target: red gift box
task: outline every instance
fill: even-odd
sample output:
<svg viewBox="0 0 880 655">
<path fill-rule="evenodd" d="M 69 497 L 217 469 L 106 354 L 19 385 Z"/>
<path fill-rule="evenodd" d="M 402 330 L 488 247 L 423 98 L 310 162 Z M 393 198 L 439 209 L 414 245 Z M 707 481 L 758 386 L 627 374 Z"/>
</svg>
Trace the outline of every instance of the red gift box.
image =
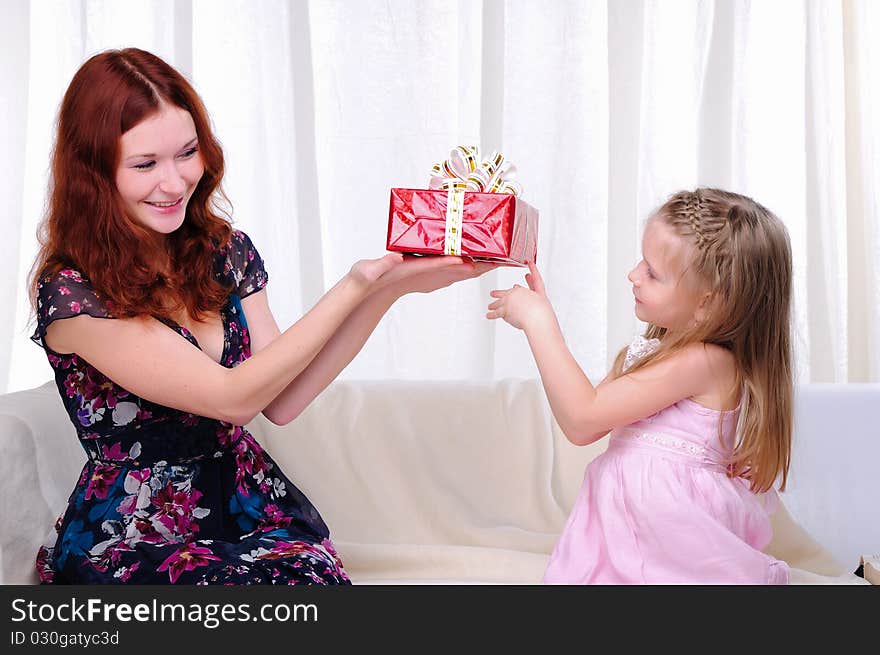
<svg viewBox="0 0 880 655">
<path fill-rule="evenodd" d="M 448 205 L 453 192 L 442 190 L 391 188 L 386 248 L 390 251 L 425 254 L 456 254 L 475 259 L 484 259 L 512 265 L 524 266 L 536 260 L 538 217 L 538 210 L 511 193 L 460 192 L 463 201 L 460 216 L 460 252 L 449 252 L 449 232 L 454 233 L 456 228 L 447 226 Z"/>
</svg>

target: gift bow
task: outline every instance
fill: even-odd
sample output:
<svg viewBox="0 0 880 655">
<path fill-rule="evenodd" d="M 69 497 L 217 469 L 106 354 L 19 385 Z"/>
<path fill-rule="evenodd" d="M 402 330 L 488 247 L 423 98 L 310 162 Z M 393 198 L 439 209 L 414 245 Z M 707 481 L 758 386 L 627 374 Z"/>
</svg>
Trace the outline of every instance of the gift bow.
<svg viewBox="0 0 880 655">
<path fill-rule="evenodd" d="M 508 193 L 518 196 L 522 193 L 522 187 L 514 178 L 517 168 L 500 153 L 494 150 L 488 158 L 481 160 L 478 146 L 456 146 L 447 159 L 433 166 L 428 188 L 477 192 Z"/>
<path fill-rule="evenodd" d="M 444 255 L 461 255 L 461 248 L 464 195 L 465 191 L 500 193 L 507 193 L 517 196 L 523 191 L 521 187 L 513 178 L 516 168 L 495 150 L 488 159 L 481 160 L 478 146 L 456 146 L 447 159 L 433 166 L 428 188 L 446 190 L 448 194 L 447 203 L 446 226 L 444 241 Z"/>
</svg>

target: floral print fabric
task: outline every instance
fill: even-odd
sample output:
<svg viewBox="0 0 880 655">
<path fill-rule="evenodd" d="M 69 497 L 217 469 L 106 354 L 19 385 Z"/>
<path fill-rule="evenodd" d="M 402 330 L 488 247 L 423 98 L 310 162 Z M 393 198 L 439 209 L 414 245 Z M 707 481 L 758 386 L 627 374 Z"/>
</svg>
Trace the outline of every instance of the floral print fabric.
<svg viewBox="0 0 880 655">
<path fill-rule="evenodd" d="M 75 354 L 56 354 L 42 341 L 50 322 L 83 314 L 112 320 L 112 312 L 77 270 L 67 269 L 39 279 L 37 328 L 32 339 L 45 348 L 65 408 L 88 458 L 66 508 L 56 524 L 57 541 L 38 550 L 37 567 L 42 583 L 233 584 L 345 584 L 349 581 L 324 523 L 314 506 L 289 480 L 244 427 L 158 405 L 125 390 Z M 221 363 L 230 369 L 250 357 L 249 334 L 239 300 L 265 287 L 268 281 L 263 262 L 247 235 L 236 229 L 229 243 L 216 250 L 215 274 L 220 281 L 232 283 L 233 292 L 220 312 L 225 334 Z M 198 347 L 195 337 L 182 326 L 164 320 L 167 326 Z"/>
</svg>

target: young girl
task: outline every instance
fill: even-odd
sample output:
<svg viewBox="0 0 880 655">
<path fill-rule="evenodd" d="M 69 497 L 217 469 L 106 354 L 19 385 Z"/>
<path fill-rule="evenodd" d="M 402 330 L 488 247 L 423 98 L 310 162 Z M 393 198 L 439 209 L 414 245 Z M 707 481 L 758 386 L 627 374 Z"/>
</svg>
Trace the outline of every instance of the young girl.
<svg viewBox="0 0 880 655">
<path fill-rule="evenodd" d="M 553 414 L 570 442 L 587 445 L 611 432 L 607 451 L 588 465 L 583 485 L 544 574 L 545 583 L 644 583 L 783 584 L 789 581 L 788 565 L 761 552 L 772 536 L 768 514 L 777 498 L 771 488 L 779 477 L 784 490 L 790 457 L 793 389 L 789 332 L 792 256 L 786 229 L 773 214 L 750 198 L 716 189 L 702 188 L 673 195 L 648 221 L 642 243 L 642 259 L 629 274 L 637 317 L 648 324 L 647 332 L 618 354 L 611 372 L 597 387 L 586 378 L 567 348 L 536 268 L 525 277 L 529 286 L 493 291 L 487 318 L 501 318 L 526 332 Z"/>
<path fill-rule="evenodd" d="M 243 427 L 260 413 L 279 425 L 293 420 L 355 356 L 391 304 L 405 293 L 430 291 L 490 270 L 492 265 L 465 263 L 458 257 L 406 259 L 396 254 L 359 262 L 297 322 L 282 334 L 268 306 L 264 263 L 247 235 L 231 227 L 215 206 L 224 170 L 223 155 L 199 96 L 176 70 L 149 52 L 129 49 L 100 53 L 83 64 L 71 82 L 60 107 L 48 213 L 31 291 L 38 319 L 33 338 L 47 353 L 61 398 L 89 458 L 56 527 L 58 538 L 41 549 L 36 560 L 43 583 L 343 584 L 349 581 L 318 512 Z"/>
</svg>

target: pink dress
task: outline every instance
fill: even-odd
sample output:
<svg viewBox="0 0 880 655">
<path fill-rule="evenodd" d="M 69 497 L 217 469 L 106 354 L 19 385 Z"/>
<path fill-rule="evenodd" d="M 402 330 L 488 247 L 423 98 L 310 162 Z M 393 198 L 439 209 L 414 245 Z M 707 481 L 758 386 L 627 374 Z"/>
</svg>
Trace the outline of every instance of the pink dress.
<svg viewBox="0 0 880 655">
<path fill-rule="evenodd" d="M 717 431 L 722 412 L 705 407 L 689 399 L 684 399 L 647 418 L 612 431 L 607 451 L 588 464 L 581 489 L 544 574 L 545 584 L 788 584 L 789 565 L 761 552 L 773 535 L 769 515 L 779 500 L 774 491 L 759 496 L 751 492 L 745 479 L 728 477 L 721 463 L 725 455 Z M 723 412 L 724 443 L 732 443 L 739 411 Z"/>
</svg>

